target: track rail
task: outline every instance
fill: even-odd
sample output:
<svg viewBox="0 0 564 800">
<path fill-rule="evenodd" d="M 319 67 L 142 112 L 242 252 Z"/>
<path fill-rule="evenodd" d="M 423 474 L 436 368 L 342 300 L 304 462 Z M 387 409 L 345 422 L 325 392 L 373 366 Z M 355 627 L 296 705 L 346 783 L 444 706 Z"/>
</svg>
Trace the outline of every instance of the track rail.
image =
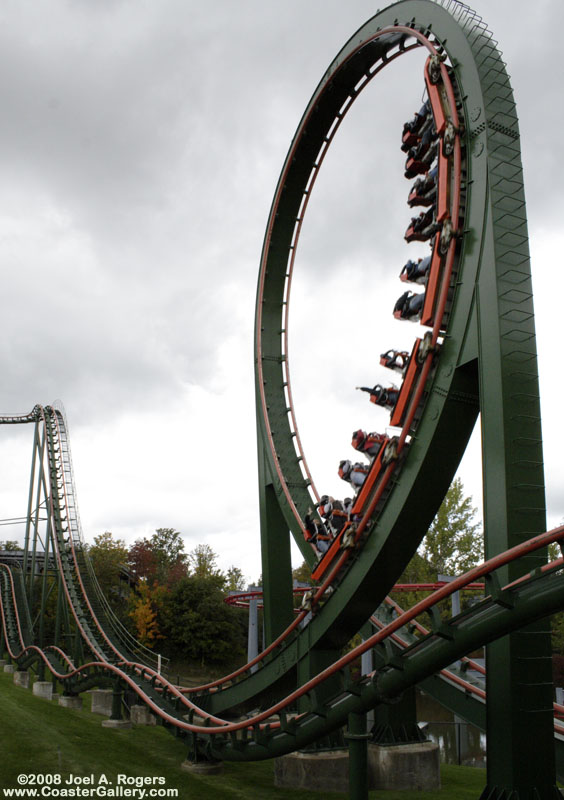
<svg viewBox="0 0 564 800">
<path fill-rule="evenodd" d="M 180 690 L 144 660 L 152 658 L 113 619 L 89 565 L 79 521 L 66 421 L 60 408 L 36 406 L 29 415 L 4 415 L 0 424 L 34 423 L 44 430 L 49 521 L 62 588 L 76 628 L 92 658 L 81 664 L 61 649 L 37 648 L 19 577 L 3 564 L 0 571 L 3 635 L 11 658 L 21 665 L 39 660 L 72 692 L 108 681 L 129 687 L 164 724 L 192 737 L 193 746 L 215 758 L 260 759 L 293 751 L 343 725 L 348 715 L 390 700 L 478 646 L 493 641 L 564 607 L 564 581 L 561 561 L 545 566 L 544 547 L 563 538 L 564 528 L 531 537 L 543 529 L 542 464 L 533 361 L 535 354 L 516 115 L 505 67 L 486 27 L 470 9 L 454 0 L 403 0 L 379 12 L 352 36 L 329 67 L 312 96 L 296 132 L 278 182 L 266 230 L 257 288 L 255 354 L 263 553 L 290 553 L 280 542 L 288 529 L 320 579 L 306 606 L 258 657 L 238 671 L 194 690 Z M 437 227 L 423 323 L 430 330 L 402 412 L 400 433 L 375 463 L 354 505 L 357 519 L 324 564 L 304 538 L 306 512 L 320 499 L 302 448 L 292 396 L 288 356 L 290 290 L 304 218 L 319 171 L 329 147 L 356 98 L 386 66 L 418 49 L 428 54 L 424 75 L 438 137 L 438 175 Z M 451 482 L 481 409 L 484 429 L 496 443 L 490 463 L 502 462 L 510 449 L 512 466 L 503 468 L 505 508 L 495 505 L 500 477 L 488 469 L 485 480 L 490 499 L 486 529 L 489 561 L 441 588 L 330 665 L 319 669 L 311 654 L 337 652 L 365 622 L 390 591 L 425 534 Z M 431 611 L 452 592 L 485 577 L 488 597 L 472 610 L 444 624 L 437 616 L 430 632 L 382 662 L 378 671 L 360 681 L 351 680 L 350 665 L 358 656 L 394 636 L 424 610 Z M 265 574 L 265 612 L 273 620 L 277 595 L 292 606 L 288 575 L 277 578 L 275 557 Z M 525 383 L 530 389 L 522 401 L 527 411 L 504 418 L 495 391 L 510 398 Z M 225 718 L 232 708 L 266 708 L 236 723 Z M 494 339 L 500 351 L 486 345 Z"/>
<path fill-rule="evenodd" d="M 469 571 L 391 621 L 376 633 L 298 689 L 263 711 L 237 722 L 231 722 L 208 713 L 152 669 L 135 662 L 90 661 L 77 667 L 61 648 L 41 649 L 29 642 L 18 612 L 23 600 L 18 597 L 12 569 L 0 564 L 1 615 L 3 632 L 10 657 L 23 667 L 40 659 L 68 692 L 75 693 L 93 685 L 113 684 L 117 679 L 135 693 L 165 725 L 201 737 L 201 750 L 214 757 L 241 760 L 269 758 L 296 749 L 343 725 L 349 713 L 373 707 L 396 696 L 409 686 L 420 682 L 479 644 L 552 612 L 564 604 L 564 575 L 562 559 L 503 588 L 493 579 L 495 591 L 469 612 L 445 623 L 440 623 L 423 637 L 403 650 L 400 655 L 390 654 L 378 670 L 360 681 L 352 681 L 348 671 L 352 662 L 365 652 L 394 636 L 424 611 L 431 611 L 442 599 L 482 578 L 492 576 L 507 564 L 564 537 L 564 526 L 533 539 Z M 316 689 L 336 673 L 342 673 L 343 687 L 337 695 L 320 703 L 316 702 Z M 295 704 L 301 698 L 308 698 L 312 710 L 295 715 Z"/>
</svg>

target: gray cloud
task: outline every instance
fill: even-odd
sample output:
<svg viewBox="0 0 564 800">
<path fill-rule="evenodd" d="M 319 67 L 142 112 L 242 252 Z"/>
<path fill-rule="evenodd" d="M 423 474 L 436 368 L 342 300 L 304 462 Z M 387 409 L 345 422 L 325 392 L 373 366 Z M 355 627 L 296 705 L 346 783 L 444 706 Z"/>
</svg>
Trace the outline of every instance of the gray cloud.
<svg viewBox="0 0 564 800">
<path fill-rule="evenodd" d="M 206 509 L 193 536 L 228 530 L 237 506 L 237 529 L 249 528 L 249 551 L 257 553 L 257 531 L 252 354 L 256 274 L 268 212 L 278 176 L 297 123 L 323 72 L 349 36 L 376 11 L 370 0 L 289 2 L 276 6 L 256 0 L 240 3 L 167 0 L 157 4 L 47 0 L 39 5 L 28 1 L 3 3 L 0 33 L 0 93 L 4 118 L 0 131 L 0 264 L 2 275 L 0 359 L 3 379 L 0 408 L 20 412 L 62 396 L 71 420 L 81 500 L 90 535 L 115 524 L 132 537 L 146 525 L 171 523 L 194 532 L 191 505 Z M 417 108 L 423 88 L 419 69 L 405 57 L 384 72 L 361 97 L 338 133 L 312 196 L 298 256 L 292 306 L 292 371 L 300 426 L 317 468 L 319 489 L 334 480 L 332 464 L 347 455 L 352 428 L 385 426 L 384 418 L 368 416 L 352 387 L 377 377 L 377 354 L 393 345 L 409 346 L 416 329 L 390 320 L 391 304 L 402 291 L 396 274 L 411 249 L 401 240 L 410 216 L 398 142 L 402 122 Z M 548 88 L 561 66 L 556 31 L 564 16 L 559 0 L 486 3 L 474 3 L 499 40 L 513 78 L 520 120 L 532 243 L 536 245 L 535 277 L 544 365 L 554 365 L 553 285 L 562 242 L 554 237 L 562 215 L 558 141 L 564 110 Z M 198 463 L 235 457 L 244 465 L 224 504 L 200 477 Z M 101 492 L 96 470 L 107 456 L 95 442 L 106 442 L 119 466 L 110 491 Z M 543 377 L 544 416 L 550 426 L 556 417 L 556 376 Z M 154 469 L 152 488 L 163 505 L 162 518 L 145 490 L 144 476 Z M 136 447 L 139 430 L 161 431 L 141 453 Z M 556 475 L 557 450 L 549 447 L 549 475 Z M 558 506 L 558 491 L 549 485 L 550 502 Z M 507 25 L 515 17 L 529 20 L 529 25 Z M 218 439 L 202 436 L 202 430 L 222 432 Z M 332 320 L 322 311 L 337 307 Z"/>
</svg>

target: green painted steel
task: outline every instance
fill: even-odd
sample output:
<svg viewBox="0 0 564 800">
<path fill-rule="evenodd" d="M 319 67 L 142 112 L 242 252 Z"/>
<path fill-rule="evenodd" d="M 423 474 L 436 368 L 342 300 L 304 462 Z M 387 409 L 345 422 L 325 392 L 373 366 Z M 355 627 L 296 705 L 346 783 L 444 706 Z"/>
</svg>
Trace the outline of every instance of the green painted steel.
<svg viewBox="0 0 564 800">
<path fill-rule="evenodd" d="M 481 19 L 456 0 L 402 0 L 380 12 L 357 31 L 332 62 L 315 91 L 296 132 L 277 187 L 265 237 L 257 291 L 255 355 L 262 554 L 267 638 L 272 643 L 292 620 L 290 531 L 311 566 L 317 557 L 303 535 L 303 518 L 318 497 L 301 448 L 292 402 L 287 347 L 290 286 L 303 218 L 326 150 L 355 99 L 388 64 L 413 49 L 424 48 L 445 59 L 451 117 L 458 116 L 451 195 L 453 269 L 444 316 L 437 322 L 438 352 L 426 359 L 421 402 L 401 458 L 385 469 L 393 475 L 384 495 L 367 517 L 364 533 L 308 620 L 282 641 L 254 672 L 228 686 L 197 695 L 197 708 L 141 661 L 149 657 L 113 619 L 89 565 L 78 522 L 67 429 L 61 409 L 36 407 L 30 415 L 2 419 L 3 424 L 36 423 L 23 575 L 16 576 L 0 564 L 0 583 L 6 642 L 18 664 L 44 663 L 71 693 L 93 685 L 125 685 L 158 713 L 163 724 L 193 737 L 192 747 L 213 758 L 262 759 L 292 751 L 319 739 L 369 709 L 392 699 L 478 645 L 489 643 L 488 696 L 488 786 L 483 797 L 550 797 L 555 791 L 548 636 L 540 619 L 564 606 L 564 577 L 558 572 L 544 573 L 504 593 L 496 589 L 543 564 L 544 554 L 537 553 L 507 564 L 490 583 L 491 598 L 400 653 L 387 646 L 373 678 L 354 682 L 346 670 L 334 670 L 298 699 L 300 720 L 288 718 L 295 702 L 290 698 L 280 710 L 280 727 L 255 725 L 240 731 L 222 732 L 215 716 L 227 710 L 270 706 L 324 670 L 385 597 L 420 543 L 450 484 L 480 411 L 483 443 L 486 552 L 490 557 L 545 530 L 545 514 L 534 324 L 517 120 L 509 81 L 496 46 Z M 75 670 L 58 651 L 44 651 L 43 631 L 28 618 L 34 583 L 23 586 L 28 562 L 34 575 L 40 536 L 32 512 L 43 500 L 50 508 L 45 563 L 51 551 L 57 555 L 60 594 L 67 604 L 57 609 L 57 633 L 80 666 Z M 40 603 L 45 607 L 48 584 L 42 582 Z M 460 179 L 460 206 L 455 187 Z"/>
<path fill-rule="evenodd" d="M 353 561 L 334 596 L 317 617 L 309 634 L 310 647 L 340 646 L 351 630 L 358 629 L 399 575 L 427 529 L 454 474 L 479 411 L 482 425 L 486 551 L 490 556 L 545 529 L 544 491 L 533 310 L 517 118 L 509 79 L 493 38 L 479 17 L 461 3 L 406 0 L 381 11 L 352 37 L 327 70 L 307 107 L 294 138 L 277 187 L 265 238 L 257 295 L 256 374 L 259 447 L 267 457 L 268 486 L 273 487 L 288 528 L 311 565 L 316 557 L 304 540 L 301 522 L 315 498 L 298 440 L 290 397 L 286 338 L 290 280 L 304 210 L 332 127 L 339 124 L 345 105 L 357 96 L 356 86 L 383 59 L 389 59 L 408 42 L 401 34 L 403 25 L 426 34 L 443 49 L 453 69 L 464 127 L 463 235 L 458 256 L 457 281 L 444 342 L 414 442 L 383 510 L 371 526 L 361 557 Z M 549 756 L 552 738 L 549 638 L 543 624 L 491 645 L 487 694 L 498 699 L 489 705 L 489 791 L 552 791 L 555 770 Z M 512 579 L 543 561 L 542 553 L 505 571 Z M 531 731 L 517 721 L 525 716 L 533 722 L 535 750 L 531 755 Z M 273 546 L 274 532 L 262 527 L 263 549 Z M 276 598 L 266 603 L 266 614 L 275 614 Z M 276 580 L 266 571 L 266 580 Z"/>
</svg>

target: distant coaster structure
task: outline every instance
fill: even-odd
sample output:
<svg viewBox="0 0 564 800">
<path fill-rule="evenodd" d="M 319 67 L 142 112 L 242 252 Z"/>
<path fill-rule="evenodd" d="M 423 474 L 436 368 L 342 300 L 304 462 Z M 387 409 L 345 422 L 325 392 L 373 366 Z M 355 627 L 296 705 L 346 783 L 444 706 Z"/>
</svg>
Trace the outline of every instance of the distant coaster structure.
<svg viewBox="0 0 564 800">
<path fill-rule="evenodd" d="M 482 644 L 487 644 L 487 690 L 488 773 L 483 798 L 557 798 L 555 746 L 563 736 L 553 719 L 550 636 L 545 616 L 564 607 L 562 558 L 547 564 L 546 546 L 563 538 L 564 529 L 547 532 L 533 306 L 518 125 L 510 82 L 492 35 L 474 11 L 454 0 L 402 0 L 377 13 L 351 37 L 328 68 L 310 100 L 290 146 L 274 196 L 261 257 L 256 307 L 255 356 L 261 531 L 266 649 L 242 669 L 204 686 L 189 690 L 172 684 L 153 655 L 141 648 L 113 617 L 93 574 L 80 528 L 65 417 L 61 408 L 36 406 L 30 414 L 1 417 L 2 424 L 33 424 L 35 429 L 24 555 L 21 566 L 0 564 L 3 651 L 22 669 L 34 664 L 41 678 L 47 669 L 69 695 L 100 684 L 114 686 L 116 718 L 121 714 L 120 695 L 126 690 L 148 706 L 162 724 L 187 737 L 193 758 L 246 760 L 269 758 L 300 749 L 349 724 L 351 760 L 361 756 L 363 714 L 374 708 L 386 736 L 405 725 L 405 707 L 389 703 Z M 428 150 L 405 167 L 409 174 L 426 176 L 432 164 L 437 168 L 432 201 L 406 235 L 430 241 L 431 255 L 420 311 L 421 335 L 416 338 L 390 422 L 398 432 L 383 444 L 354 502 L 351 517 L 322 559 L 306 538 L 306 514 L 320 502 L 300 441 L 292 397 L 288 359 L 289 299 L 299 238 L 308 203 L 328 148 L 355 99 L 387 65 L 415 49 L 427 53 L 423 74 L 434 131 Z M 344 657 L 341 649 L 382 604 L 423 538 L 451 482 L 479 415 L 482 434 L 485 564 L 440 589 L 407 613 L 381 614 L 379 629 Z M 446 623 L 436 613 L 436 602 L 477 579 L 486 581 L 485 600 Z M 290 548 L 292 534 L 317 581 L 299 615 L 293 612 Z M 55 558 L 58 590 L 55 634 L 49 642 L 42 622 L 50 589 L 33 578 L 39 549 L 46 565 Z M 415 639 L 399 636 L 423 609 L 430 611 L 434 624 Z M 377 667 L 359 680 L 349 670 L 355 658 L 372 651 Z M 233 709 L 249 714 L 233 721 Z"/>
</svg>

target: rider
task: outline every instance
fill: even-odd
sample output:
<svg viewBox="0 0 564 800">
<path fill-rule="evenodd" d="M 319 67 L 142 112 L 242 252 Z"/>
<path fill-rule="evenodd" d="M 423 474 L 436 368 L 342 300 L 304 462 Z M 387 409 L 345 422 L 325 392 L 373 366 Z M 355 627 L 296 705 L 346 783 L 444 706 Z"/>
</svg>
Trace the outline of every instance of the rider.
<svg viewBox="0 0 564 800">
<path fill-rule="evenodd" d="M 310 508 L 304 518 L 305 530 L 305 535 L 306 541 L 313 543 L 319 553 L 323 554 L 327 551 L 333 538 L 319 519 L 315 517 L 311 508 Z"/>
<path fill-rule="evenodd" d="M 386 435 L 375 432 L 367 433 L 363 430 L 360 429 L 352 433 L 352 447 L 365 455 L 371 460 L 377 456 L 386 439 Z"/>
<path fill-rule="evenodd" d="M 400 272 L 400 279 L 405 282 L 407 281 L 419 284 L 424 284 L 427 280 L 428 274 L 431 264 L 431 255 L 428 256 L 417 261 L 408 260 Z"/>
<path fill-rule="evenodd" d="M 364 464 L 358 463 L 352 464 L 350 460 L 342 460 L 339 465 L 338 473 L 341 478 L 351 484 L 355 491 L 359 491 L 365 480 L 370 468 Z"/>
<path fill-rule="evenodd" d="M 418 294 L 408 291 L 401 295 L 394 305 L 393 314 L 396 319 L 405 319 L 414 321 L 420 317 L 424 305 L 425 293 Z"/>
<path fill-rule="evenodd" d="M 381 384 L 376 384 L 373 388 L 365 387 L 356 387 L 358 390 L 369 393 L 371 402 L 377 405 L 384 407 L 393 408 L 397 402 L 399 391 L 396 387 L 392 386 L 385 388 Z"/>
<path fill-rule="evenodd" d="M 344 503 L 324 494 L 320 500 L 318 508 L 320 515 L 324 518 L 326 526 L 335 536 L 338 535 L 348 521 L 348 515 L 344 508 Z"/>
<path fill-rule="evenodd" d="M 403 374 L 407 366 L 411 354 L 407 351 L 400 351 L 391 349 L 380 355 L 380 364 L 385 367 L 392 369 Z"/>
</svg>

